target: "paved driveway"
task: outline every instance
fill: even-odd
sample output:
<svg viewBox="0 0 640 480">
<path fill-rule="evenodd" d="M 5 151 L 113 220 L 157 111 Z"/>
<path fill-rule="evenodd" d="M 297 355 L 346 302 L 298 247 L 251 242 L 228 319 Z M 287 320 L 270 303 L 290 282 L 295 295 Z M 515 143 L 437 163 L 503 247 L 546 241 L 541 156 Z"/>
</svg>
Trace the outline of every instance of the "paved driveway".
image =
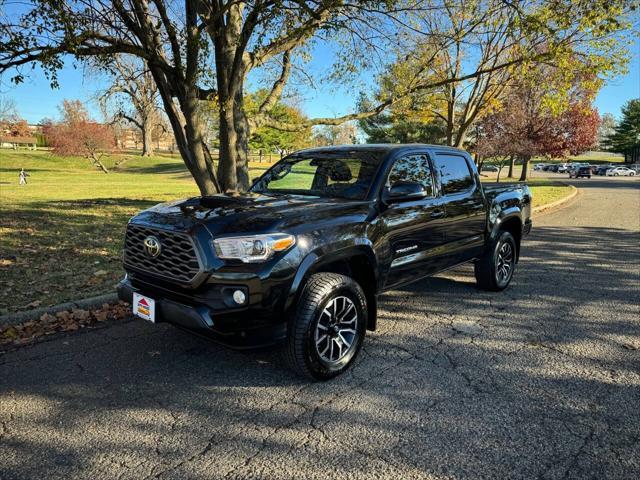
<svg viewBox="0 0 640 480">
<path fill-rule="evenodd" d="M 243 354 L 226 350 L 166 326 L 154 326 L 135 321 L 59 338 L 0 356 L 0 478 L 367 478 L 640 478 L 640 182 L 631 179 L 596 179 L 576 181 L 582 191 L 569 207 L 537 218 L 512 287 L 499 295 L 476 291 L 468 267 L 386 295 L 380 304 L 380 330 L 368 336 L 362 356 L 350 372 L 330 383 L 305 383 L 282 368 L 274 352 Z"/>
</svg>

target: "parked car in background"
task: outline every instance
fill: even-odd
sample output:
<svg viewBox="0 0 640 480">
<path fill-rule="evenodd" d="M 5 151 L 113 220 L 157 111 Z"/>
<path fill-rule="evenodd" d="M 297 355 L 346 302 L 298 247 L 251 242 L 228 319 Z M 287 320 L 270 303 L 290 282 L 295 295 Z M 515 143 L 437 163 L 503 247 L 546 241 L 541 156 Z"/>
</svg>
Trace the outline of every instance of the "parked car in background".
<svg viewBox="0 0 640 480">
<path fill-rule="evenodd" d="M 486 172 L 499 172 L 500 169 L 497 166 L 489 164 L 488 165 L 484 165 L 481 167 L 481 171 Z"/>
<path fill-rule="evenodd" d="M 570 168 L 570 164 L 566 163 L 565 163 L 558 165 L 558 166 L 557 170 L 553 170 L 556 171 L 559 173 L 564 173 L 568 172 L 569 168 Z"/>
<path fill-rule="evenodd" d="M 589 167 L 593 175 L 596 175 L 599 168 L 599 166 L 597 165 L 590 165 Z"/>
<path fill-rule="evenodd" d="M 548 170 L 548 171 L 556 173 L 559 172 L 560 165 L 556 164 L 555 165 L 551 165 Z"/>
<path fill-rule="evenodd" d="M 572 168 L 569 173 L 569 178 L 591 178 L 591 171 L 590 167 L 581 166 L 576 168 Z"/>
<path fill-rule="evenodd" d="M 544 170 L 547 165 L 548 164 L 541 163 L 539 163 L 535 165 L 534 168 L 535 171 L 540 171 Z"/>
<path fill-rule="evenodd" d="M 636 175 L 640 174 L 640 164 L 632 164 L 630 165 L 624 165 L 628 168 L 634 171 Z"/>
<path fill-rule="evenodd" d="M 611 168 L 606 171 L 606 176 L 635 176 L 635 171 L 629 168 L 625 167 L 613 167 L 615 168 Z"/>
<path fill-rule="evenodd" d="M 607 169 L 608 171 L 611 167 L 612 169 L 612 165 L 599 165 L 596 172 L 597 175 L 602 176 L 606 175 Z"/>
</svg>

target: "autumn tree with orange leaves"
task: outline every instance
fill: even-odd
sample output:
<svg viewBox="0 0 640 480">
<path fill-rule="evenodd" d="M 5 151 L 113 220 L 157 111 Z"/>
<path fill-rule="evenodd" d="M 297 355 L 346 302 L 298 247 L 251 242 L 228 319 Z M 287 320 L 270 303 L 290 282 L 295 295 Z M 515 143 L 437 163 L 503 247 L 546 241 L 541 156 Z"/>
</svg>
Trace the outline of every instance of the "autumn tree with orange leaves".
<svg viewBox="0 0 640 480">
<path fill-rule="evenodd" d="M 108 170 L 102 162 L 101 157 L 115 148 L 115 138 L 110 126 L 100 124 L 91 119 L 84 105 L 78 100 L 64 100 L 60 108 L 62 119 L 58 122 L 53 122 L 44 126 L 44 133 L 54 153 L 63 156 L 81 156 L 88 159 L 92 164 L 107 174 Z"/>
</svg>

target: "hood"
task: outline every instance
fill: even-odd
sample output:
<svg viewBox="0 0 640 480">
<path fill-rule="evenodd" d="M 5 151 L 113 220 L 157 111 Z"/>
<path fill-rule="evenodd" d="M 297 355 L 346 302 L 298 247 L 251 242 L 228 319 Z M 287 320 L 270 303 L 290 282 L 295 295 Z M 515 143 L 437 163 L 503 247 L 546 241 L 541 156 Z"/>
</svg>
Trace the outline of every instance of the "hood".
<svg viewBox="0 0 640 480">
<path fill-rule="evenodd" d="M 218 195 L 203 197 L 196 197 L 157 205 L 135 216 L 131 222 L 165 229 L 189 232 L 202 225 L 213 235 L 237 233 L 265 233 L 283 230 L 295 231 L 301 225 L 320 222 L 338 217 L 366 211 L 367 202 L 329 198 L 291 195 L 269 196 L 252 193 L 234 195 Z"/>
</svg>

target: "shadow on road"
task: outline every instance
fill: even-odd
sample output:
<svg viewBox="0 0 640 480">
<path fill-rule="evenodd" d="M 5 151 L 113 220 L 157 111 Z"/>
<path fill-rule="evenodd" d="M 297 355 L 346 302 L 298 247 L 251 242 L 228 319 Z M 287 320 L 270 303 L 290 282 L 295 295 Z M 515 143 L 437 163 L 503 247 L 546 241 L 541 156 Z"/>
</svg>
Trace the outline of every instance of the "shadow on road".
<svg viewBox="0 0 640 480">
<path fill-rule="evenodd" d="M 341 464 L 346 472 L 374 473 L 381 463 L 394 466 L 396 472 L 444 475 L 452 468 L 457 472 L 482 471 L 491 476 L 535 476 L 577 468 L 572 455 L 591 449 L 589 439 L 601 434 L 598 448 L 630 455 L 637 437 L 637 386 L 618 384 L 614 379 L 638 373 L 638 354 L 622 347 L 638 331 L 638 283 L 639 233 L 616 229 L 540 227 L 528 241 L 513 286 L 499 295 L 476 290 L 469 266 L 383 295 L 380 304 L 380 331 L 370 334 L 362 355 L 353 371 L 329 383 L 307 383 L 285 370 L 276 351 L 236 353 L 166 326 L 151 326 L 138 321 L 45 343 L 0 358 L 1 439 L 0 455 L 6 477 L 36 478 L 45 470 L 60 476 L 88 476 L 121 471 L 135 477 L 183 472 L 187 465 L 201 473 L 226 458 L 233 469 L 262 456 L 319 477 L 332 473 L 332 465 Z M 620 473 L 605 455 L 591 457 L 588 470 L 604 477 Z M 619 424 L 623 417 L 636 421 L 632 429 Z M 301 449 L 298 455 L 288 453 L 292 447 Z"/>
</svg>

